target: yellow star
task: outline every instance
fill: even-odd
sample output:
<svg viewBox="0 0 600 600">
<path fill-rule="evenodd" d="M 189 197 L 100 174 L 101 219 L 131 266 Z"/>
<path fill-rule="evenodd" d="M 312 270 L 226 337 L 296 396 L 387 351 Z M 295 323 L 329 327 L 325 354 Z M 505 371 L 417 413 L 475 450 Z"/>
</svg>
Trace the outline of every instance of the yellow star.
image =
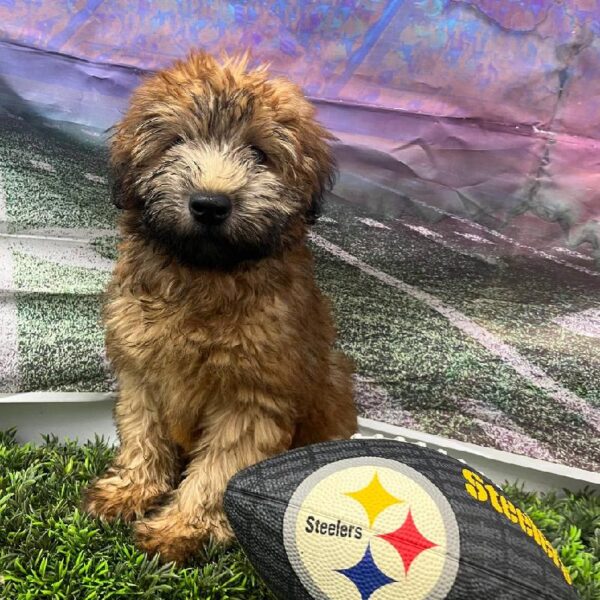
<svg viewBox="0 0 600 600">
<path fill-rule="evenodd" d="M 344 494 L 359 502 L 363 507 L 369 519 L 369 525 L 372 526 L 375 520 L 380 513 L 387 508 L 392 505 L 405 502 L 390 494 L 382 485 L 379 480 L 377 472 L 376 471 L 371 481 L 366 487 L 357 491 Z"/>
</svg>

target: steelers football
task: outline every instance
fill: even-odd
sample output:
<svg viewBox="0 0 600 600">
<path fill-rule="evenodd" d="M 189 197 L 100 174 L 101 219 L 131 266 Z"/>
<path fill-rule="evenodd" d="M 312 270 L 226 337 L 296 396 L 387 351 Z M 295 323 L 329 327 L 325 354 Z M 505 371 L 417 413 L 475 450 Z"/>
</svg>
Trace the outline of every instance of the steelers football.
<svg viewBox="0 0 600 600">
<path fill-rule="evenodd" d="M 280 600 L 474 600 L 483 598 L 493 600 L 576 600 L 569 574 L 556 551 L 529 517 L 513 504 L 500 489 L 472 468 L 435 450 L 393 440 L 357 439 L 324 443 L 293 450 L 243 470 L 231 479 L 225 498 L 225 509 L 237 538 L 258 572 Z"/>
</svg>

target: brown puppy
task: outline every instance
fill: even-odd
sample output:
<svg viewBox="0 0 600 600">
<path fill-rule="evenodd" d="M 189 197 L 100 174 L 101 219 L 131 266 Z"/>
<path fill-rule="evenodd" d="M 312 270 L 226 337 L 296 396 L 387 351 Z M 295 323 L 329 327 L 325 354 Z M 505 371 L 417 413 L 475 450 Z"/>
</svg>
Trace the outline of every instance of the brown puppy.
<svg viewBox="0 0 600 600">
<path fill-rule="evenodd" d="M 307 228 L 317 215 L 321 198 L 333 177 L 333 163 L 327 141 L 331 137 L 314 119 L 314 110 L 297 87 L 284 79 L 268 79 L 265 68 L 247 71 L 245 58 L 225 60 L 222 65 L 206 54 L 198 53 L 147 80 L 133 95 L 128 113 L 117 127 L 112 144 L 115 202 L 122 208 L 120 257 L 111 282 L 105 314 L 107 351 L 118 377 L 120 392 L 115 414 L 121 442 L 120 451 L 111 469 L 88 488 L 84 501 L 88 513 L 106 518 L 137 519 L 166 495 L 166 503 L 135 525 L 138 544 L 147 552 L 160 552 L 164 560 L 184 561 L 208 535 L 225 542 L 233 535 L 221 508 L 227 480 L 240 469 L 292 447 L 335 438 L 349 437 L 356 429 L 356 414 L 352 399 L 351 365 L 333 346 L 335 337 L 329 305 L 314 283 L 312 257 L 306 245 Z"/>
</svg>

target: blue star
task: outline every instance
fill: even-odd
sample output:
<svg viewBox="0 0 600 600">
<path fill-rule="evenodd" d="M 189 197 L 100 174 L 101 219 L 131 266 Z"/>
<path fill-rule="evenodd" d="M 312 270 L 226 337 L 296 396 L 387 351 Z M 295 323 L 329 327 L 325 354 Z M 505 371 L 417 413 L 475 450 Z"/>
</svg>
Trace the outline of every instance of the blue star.
<svg viewBox="0 0 600 600">
<path fill-rule="evenodd" d="M 347 577 L 357 588 L 361 596 L 362 600 L 368 600 L 372 594 L 380 588 L 396 580 L 390 578 L 379 569 L 375 563 L 372 556 L 369 544 L 363 557 L 356 565 L 350 568 L 337 570 L 340 573 Z"/>
</svg>

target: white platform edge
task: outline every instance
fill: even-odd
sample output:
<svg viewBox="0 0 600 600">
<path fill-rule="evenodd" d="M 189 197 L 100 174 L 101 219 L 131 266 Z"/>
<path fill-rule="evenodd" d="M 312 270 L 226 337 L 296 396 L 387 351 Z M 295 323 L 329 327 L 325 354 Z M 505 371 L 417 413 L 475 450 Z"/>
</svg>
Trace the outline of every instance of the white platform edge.
<svg viewBox="0 0 600 600">
<path fill-rule="evenodd" d="M 0 393 L 0 430 L 16 427 L 17 441 L 39 443 L 43 434 L 55 434 L 59 439 L 70 438 L 83 442 L 99 436 L 112 443 L 117 441 L 112 415 L 115 395 L 111 393 L 43 392 L 34 392 L 13 395 Z M 382 436 L 386 438 L 399 438 L 441 451 L 472 466 L 497 483 L 520 481 L 527 490 L 542 491 L 567 489 L 577 491 L 587 486 L 600 490 L 600 474 L 459 441 L 391 425 L 369 419 L 359 418 L 359 432 L 365 436 Z"/>
<path fill-rule="evenodd" d="M 560 490 L 565 489 L 577 491 L 589 486 L 600 491 L 600 474 L 546 461 L 446 438 L 359 417 L 360 432 L 365 435 L 381 435 L 385 438 L 403 438 L 407 441 L 443 451 L 453 458 L 461 460 L 477 469 L 499 485 L 505 481 L 511 482 L 518 481 L 524 484 L 525 489 L 537 491 Z"/>
</svg>

